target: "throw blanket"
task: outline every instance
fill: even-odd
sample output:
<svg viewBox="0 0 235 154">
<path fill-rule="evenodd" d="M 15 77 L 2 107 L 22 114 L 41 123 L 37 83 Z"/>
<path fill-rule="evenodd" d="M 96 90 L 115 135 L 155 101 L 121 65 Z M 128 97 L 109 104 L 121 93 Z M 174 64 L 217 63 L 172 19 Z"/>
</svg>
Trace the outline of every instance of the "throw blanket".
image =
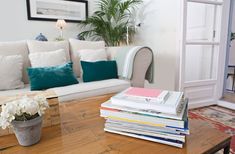
<svg viewBox="0 0 235 154">
<path fill-rule="evenodd" d="M 140 49 L 144 48 L 148 48 L 152 53 L 152 50 L 150 48 L 142 46 L 132 46 L 128 47 L 124 47 L 119 49 L 118 50 L 116 53 L 115 59 L 117 63 L 118 67 L 118 76 L 125 79 L 129 79 L 130 80 L 132 76 L 134 60 L 136 55 Z M 153 59 L 150 65 L 146 74 L 145 79 L 149 81 L 151 83 L 153 83 Z"/>
</svg>

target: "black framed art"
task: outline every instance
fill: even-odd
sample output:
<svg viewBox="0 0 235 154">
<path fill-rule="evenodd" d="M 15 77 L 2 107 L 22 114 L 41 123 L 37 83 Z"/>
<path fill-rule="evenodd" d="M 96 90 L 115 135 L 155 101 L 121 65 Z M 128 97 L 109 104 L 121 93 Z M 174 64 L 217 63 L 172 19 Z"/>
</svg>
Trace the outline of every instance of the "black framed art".
<svg viewBox="0 0 235 154">
<path fill-rule="evenodd" d="M 67 21 L 68 22 L 78 22 L 86 20 L 88 16 L 88 2 L 84 0 L 26 0 L 27 6 L 27 8 L 28 20 L 32 20 L 51 21 L 55 21 L 58 19 L 63 19 Z"/>
</svg>

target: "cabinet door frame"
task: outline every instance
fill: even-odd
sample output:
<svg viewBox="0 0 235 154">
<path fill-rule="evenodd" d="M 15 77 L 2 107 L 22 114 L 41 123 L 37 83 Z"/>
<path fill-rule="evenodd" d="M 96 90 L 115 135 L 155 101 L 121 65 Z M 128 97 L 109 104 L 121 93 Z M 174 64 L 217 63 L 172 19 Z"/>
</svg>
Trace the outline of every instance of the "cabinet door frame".
<svg viewBox="0 0 235 154">
<path fill-rule="evenodd" d="M 212 96 L 213 98 L 211 100 L 203 101 L 190 105 L 192 107 L 196 107 L 213 104 L 217 104 L 218 99 L 219 100 L 223 93 L 224 74 L 225 70 L 225 65 L 227 52 L 228 34 L 228 28 L 230 8 L 230 0 L 225 0 L 220 2 L 216 1 L 208 0 L 183 0 L 182 6 L 181 27 L 181 46 L 180 51 L 179 84 L 179 90 L 184 92 L 187 87 L 192 88 L 190 89 L 191 91 L 194 87 L 207 86 L 208 84 L 208 87 L 203 87 L 208 89 L 210 84 L 214 88 L 210 90 L 214 93 L 213 94 Z M 208 4 L 213 5 L 218 5 L 222 7 L 221 24 L 222 22 L 220 29 L 220 38 L 218 42 L 214 41 L 208 42 L 191 42 L 186 40 L 187 28 L 187 6 L 189 2 L 196 3 Z M 185 77 L 185 71 L 186 45 L 219 45 L 219 53 L 218 57 L 219 57 L 217 65 L 216 64 L 217 69 L 216 78 L 214 79 L 202 80 L 201 82 L 200 80 L 192 82 L 186 82 Z M 201 89 L 197 89 L 198 92 Z"/>
</svg>

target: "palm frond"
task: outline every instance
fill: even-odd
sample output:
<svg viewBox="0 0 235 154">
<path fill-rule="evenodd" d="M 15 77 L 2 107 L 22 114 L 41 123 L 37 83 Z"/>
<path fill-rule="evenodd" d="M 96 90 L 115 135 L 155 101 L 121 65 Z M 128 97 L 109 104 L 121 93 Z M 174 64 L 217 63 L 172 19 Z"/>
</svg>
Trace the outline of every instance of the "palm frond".
<svg viewBox="0 0 235 154">
<path fill-rule="evenodd" d="M 231 41 L 235 40 L 235 33 L 231 33 Z"/>
<path fill-rule="evenodd" d="M 135 31 L 133 27 L 129 21 L 132 14 L 132 11 L 134 11 L 138 5 L 143 1 L 141 0 L 100 0 L 97 2 L 98 10 L 94 12 L 92 16 L 88 17 L 87 20 L 81 22 L 80 25 L 83 30 L 84 28 L 84 30 L 80 35 L 84 37 L 85 38 L 89 38 L 93 40 L 98 40 L 103 39 L 108 46 L 116 46 L 120 44 L 121 42 L 125 42 L 127 30 L 127 25 L 129 28 L 129 32 L 130 36 L 133 36 Z"/>
</svg>

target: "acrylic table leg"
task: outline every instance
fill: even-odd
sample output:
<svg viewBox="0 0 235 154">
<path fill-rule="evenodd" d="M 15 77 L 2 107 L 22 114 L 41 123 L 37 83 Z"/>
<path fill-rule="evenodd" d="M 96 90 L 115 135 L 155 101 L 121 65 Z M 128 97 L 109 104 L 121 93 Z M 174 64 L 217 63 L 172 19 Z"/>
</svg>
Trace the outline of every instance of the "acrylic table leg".
<svg viewBox="0 0 235 154">
<path fill-rule="evenodd" d="M 229 154 L 230 152 L 230 141 L 229 143 L 224 149 L 224 154 Z"/>
</svg>

